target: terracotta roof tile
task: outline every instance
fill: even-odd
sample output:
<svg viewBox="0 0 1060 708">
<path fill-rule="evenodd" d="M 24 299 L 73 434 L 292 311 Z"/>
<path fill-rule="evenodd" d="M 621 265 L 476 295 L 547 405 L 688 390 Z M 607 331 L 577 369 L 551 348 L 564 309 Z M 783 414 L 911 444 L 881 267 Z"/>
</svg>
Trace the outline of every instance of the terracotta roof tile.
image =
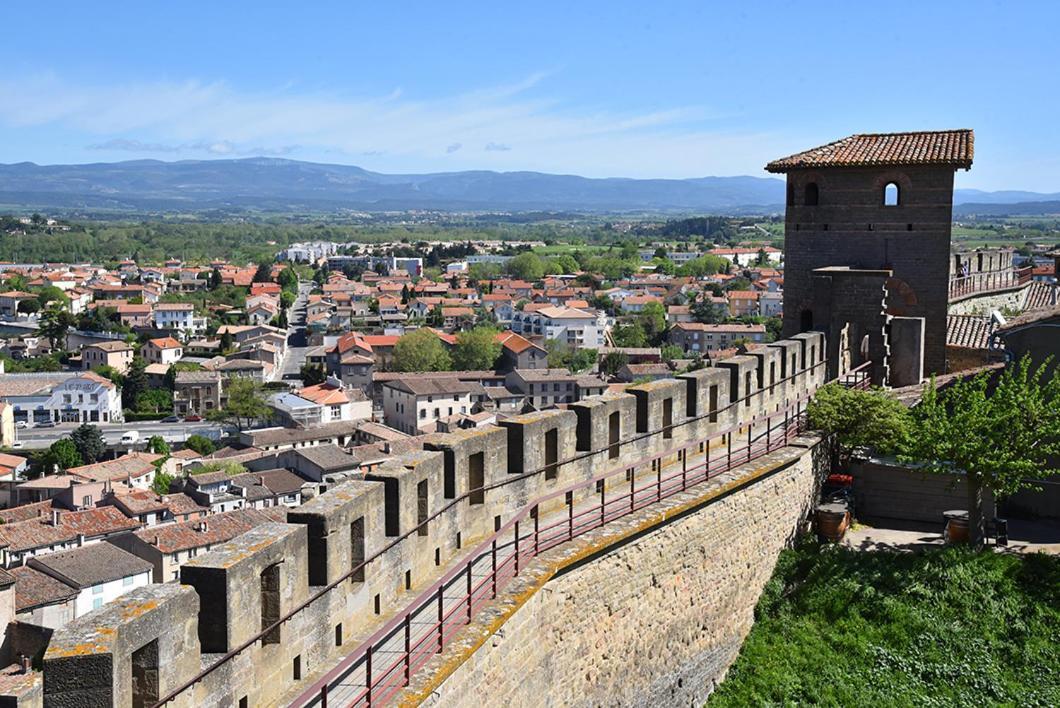
<svg viewBox="0 0 1060 708">
<path fill-rule="evenodd" d="M 945 165 L 967 169 L 971 167 L 974 154 L 974 132 L 968 129 L 871 134 L 856 134 L 831 143 L 770 162 L 766 167 L 768 172 L 780 173 L 799 168 L 822 167 L 855 167 L 901 165 Z"/>
<path fill-rule="evenodd" d="M 22 566 L 8 571 L 16 578 L 15 589 L 15 606 L 16 612 L 20 612 L 38 607 L 62 602 L 77 596 L 80 591 L 47 574 L 29 566 Z"/>
</svg>

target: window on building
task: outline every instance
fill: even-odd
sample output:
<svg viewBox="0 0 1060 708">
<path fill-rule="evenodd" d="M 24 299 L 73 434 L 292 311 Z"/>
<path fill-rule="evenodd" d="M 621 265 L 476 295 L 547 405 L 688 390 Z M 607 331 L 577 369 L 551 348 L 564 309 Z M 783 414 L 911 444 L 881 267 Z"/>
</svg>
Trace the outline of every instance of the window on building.
<svg viewBox="0 0 1060 708">
<path fill-rule="evenodd" d="M 123 578 L 123 586 L 129 586 L 133 585 L 134 581 L 134 577 L 132 576 L 127 576 Z"/>
<path fill-rule="evenodd" d="M 92 605 L 93 609 L 97 609 L 101 607 L 103 603 L 103 602 L 102 598 L 95 598 L 93 601 Z"/>
<path fill-rule="evenodd" d="M 103 592 L 103 586 L 101 585 L 97 585 L 92 588 L 92 594 L 95 595 L 102 594 Z"/>
<path fill-rule="evenodd" d="M 814 182 L 809 182 L 804 189 L 804 205 L 809 206 L 817 206 L 819 203 L 819 190 L 818 185 Z"/>
<path fill-rule="evenodd" d="M 896 206 L 900 204 L 900 189 L 897 183 L 892 182 L 885 185 L 884 190 L 884 206 Z"/>
</svg>

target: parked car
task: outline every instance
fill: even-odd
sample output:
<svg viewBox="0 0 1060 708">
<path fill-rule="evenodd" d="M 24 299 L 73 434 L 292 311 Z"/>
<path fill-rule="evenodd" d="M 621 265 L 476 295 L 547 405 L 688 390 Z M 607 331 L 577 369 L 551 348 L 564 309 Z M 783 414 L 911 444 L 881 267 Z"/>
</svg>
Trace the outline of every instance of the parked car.
<svg viewBox="0 0 1060 708">
<path fill-rule="evenodd" d="M 36 427 L 41 428 L 53 428 L 57 426 L 57 423 L 51 420 L 42 422 L 36 424 Z"/>
<path fill-rule="evenodd" d="M 203 420 L 201 416 L 196 415 L 188 415 L 184 417 L 184 422 L 200 422 Z"/>
<path fill-rule="evenodd" d="M 176 415 L 172 415 L 164 418 L 159 421 L 161 423 L 176 423 L 180 422 L 181 418 Z"/>
<path fill-rule="evenodd" d="M 139 431 L 135 430 L 125 431 L 120 438 L 120 444 L 127 445 L 132 445 L 139 441 L 140 437 Z"/>
<path fill-rule="evenodd" d="M 26 429 L 30 427 L 28 422 L 26 421 L 17 421 L 14 426 L 18 429 Z"/>
</svg>

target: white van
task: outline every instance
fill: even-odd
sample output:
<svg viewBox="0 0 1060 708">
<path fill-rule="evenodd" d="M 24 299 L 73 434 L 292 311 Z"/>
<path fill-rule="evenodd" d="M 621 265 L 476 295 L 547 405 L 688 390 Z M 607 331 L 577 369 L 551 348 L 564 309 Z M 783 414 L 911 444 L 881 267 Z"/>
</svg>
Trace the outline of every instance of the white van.
<svg viewBox="0 0 1060 708">
<path fill-rule="evenodd" d="M 120 444 L 127 445 L 135 444 L 140 438 L 140 433 L 136 430 L 131 430 L 123 433 L 120 439 Z"/>
</svg>

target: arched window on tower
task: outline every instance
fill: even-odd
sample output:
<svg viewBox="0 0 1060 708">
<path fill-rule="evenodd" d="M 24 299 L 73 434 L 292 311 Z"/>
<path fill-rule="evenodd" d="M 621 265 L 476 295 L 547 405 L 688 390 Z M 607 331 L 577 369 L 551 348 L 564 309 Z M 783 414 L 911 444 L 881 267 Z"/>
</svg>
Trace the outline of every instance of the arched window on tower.
<svg viewBox="0 0 1060 708">
<path fill-rule="evenodd" d="M 900 189 L 897 183 L 892 182 L 885 184 L 883 198 L 884 206 L 896 206 L 900 204 Z"/>
<path fill-rule="evenodd" d="M 819 190 L 818 185 L 814 182 L 809 182 L 804 189 L 804 205 L 809 206 L 817 206 L 819 203 Z"/>
</svg>

